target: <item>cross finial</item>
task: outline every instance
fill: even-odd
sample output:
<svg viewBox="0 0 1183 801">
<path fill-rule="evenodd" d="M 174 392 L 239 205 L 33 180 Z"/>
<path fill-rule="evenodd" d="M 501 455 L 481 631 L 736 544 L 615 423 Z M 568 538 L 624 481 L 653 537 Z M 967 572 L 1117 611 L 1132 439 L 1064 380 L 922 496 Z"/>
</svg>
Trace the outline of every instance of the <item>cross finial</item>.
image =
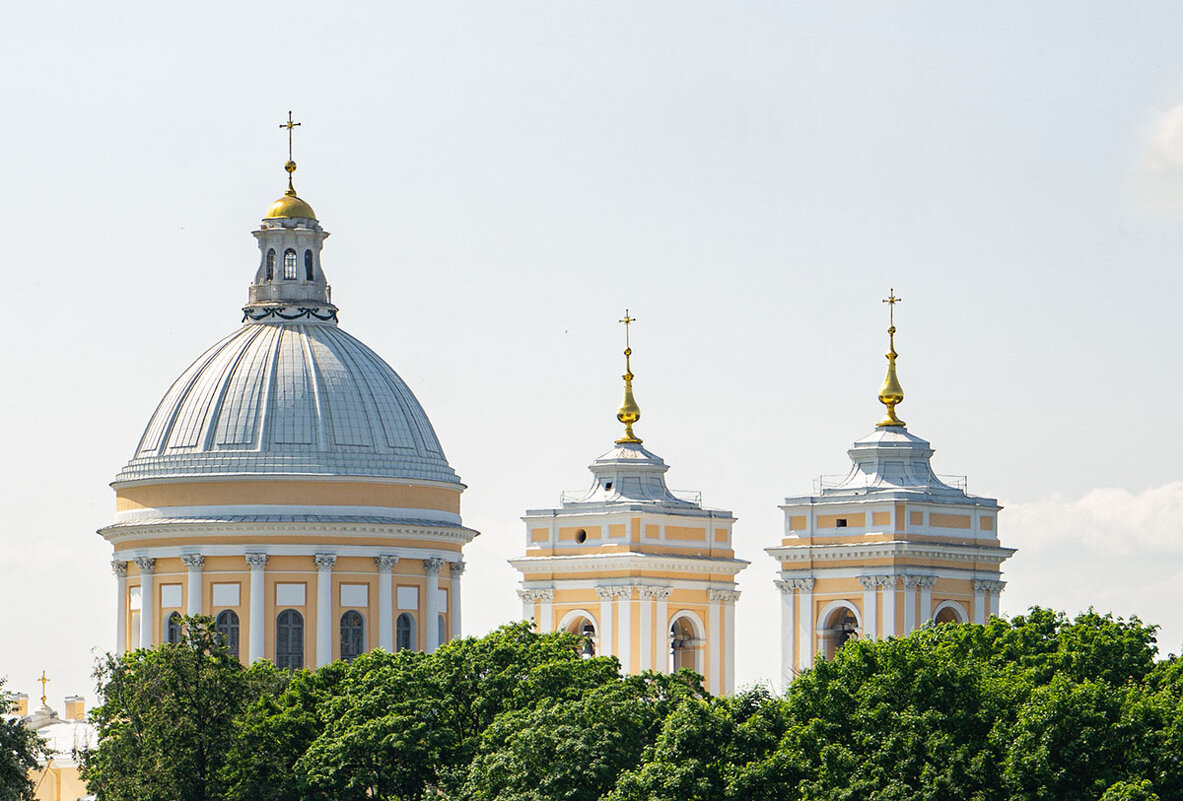
<svg viewBox="0 0 1183 801">
<path fill-rule="evenodd" d="M 617 321 L 625 325 L 626 331 L 626 348 L 631 350 L 630 339 L 630 328 L 631 323 L 636 321 L 636 318 L 631 317 L 628 309 L 626 309 L 625 317 Z"/>
<path fill-rule="evenodd" d="M 894 328 L 894 305 L 899 302 L 902 302 L 902 298 L 896 297 L 894 294 L 894 290 L 892 287 L 889 291 L 889 298 L 883 300 L 882 302 L 889 304 L 889 324 Z"/>
<path fill-rule="evenodd" d="M 287 129 L 289 137 L 289 158 L 285 165 L 285 169 L 289 175 L 289 188 L 287 194 L 291 196 L 295 196 L 295 192 L 292 179 L 292 175 L 295 171 L 297 166 L 293 159 L 293 132 L 295 127 L 301 126 L 302 123 L 293 121 L 292 112 L 289 110 L 287 122 L 279 124 L 279 127 Z"/>
<path fill-rule="evenodd" d="M 46 684 L 52 680 L 48 678 L 45 671 L 43 669 L 42 676 L 37 681 L 42 684 L 42 692 L 41 701 L 43 706 L 47 704 Z"/>
</svg>

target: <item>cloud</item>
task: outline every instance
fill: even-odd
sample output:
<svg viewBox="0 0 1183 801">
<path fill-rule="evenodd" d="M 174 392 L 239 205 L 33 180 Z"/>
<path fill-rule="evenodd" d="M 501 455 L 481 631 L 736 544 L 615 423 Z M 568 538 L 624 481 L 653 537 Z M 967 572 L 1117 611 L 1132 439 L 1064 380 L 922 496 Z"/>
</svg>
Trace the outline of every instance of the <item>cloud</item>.
<svg viewBox="0 0 1183 801">
<path fill-rule="evenodd" d="M 1144 168 L 1150 173 L 1183 172 L 1183 104 L 1177 104 L 1165 112 L 1160 114 L 1153 120 L 1144 154 Z"/>
<path fill-rule="evenodd" d="M 1033 547 L 1041 550 L 1070 543 L 1086 547 L 1097 555 L 1128 555 L 1147 552 L 1183 554 L 1183 480 L 1136 493 L 1120 488 L 1096 488 L 1076 500 L 1054 495 L 1039 501 L 1008 505 L 1004 520 L 1008 531 L 1019 534 L 1022 547 Z"/>
<path fill-rule="evenodd" d="M 1010 504 L 1000 516 L 1000 536 L 1004 545 L 1018 548 L 1018 554 L 1004 565 L 1007 588 L 1003 595 L 1003 611 L 1014 615 L 1035 604 L 1075 613 L 1091 607 L 1125 617 L 1133 615 L 1160 626 L 1159 642 L 1164 652 L 1180 652 L 1183 641 L 1183 482 L 1173 482 L 1137 493 L 1122 488 L 1096 488 L 1075 499 L 1056 494 L 1035 502 Z"/>
</svg>

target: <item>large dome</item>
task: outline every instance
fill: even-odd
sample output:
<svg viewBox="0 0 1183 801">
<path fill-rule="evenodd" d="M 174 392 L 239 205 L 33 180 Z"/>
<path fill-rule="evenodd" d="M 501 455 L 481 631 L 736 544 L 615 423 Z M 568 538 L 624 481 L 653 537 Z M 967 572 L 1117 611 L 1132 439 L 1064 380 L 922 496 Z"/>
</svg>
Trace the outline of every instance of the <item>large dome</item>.
<svg viewBox="0 0 1183 801">
<path fill-rule="evenodd" d="M 286 322 L 248 323 L 202 354 L 172 385 L 155 411 L 133 457 L 116 478 L 116 483 L 153 479 L 222 475 L 322 475 L 394 478 L 459 484 L 459 479 L 448 464 L 429 419 L 407 385 L 376 353 L 334 324 L 311 321 L 306 323 Z"/>
</svg>

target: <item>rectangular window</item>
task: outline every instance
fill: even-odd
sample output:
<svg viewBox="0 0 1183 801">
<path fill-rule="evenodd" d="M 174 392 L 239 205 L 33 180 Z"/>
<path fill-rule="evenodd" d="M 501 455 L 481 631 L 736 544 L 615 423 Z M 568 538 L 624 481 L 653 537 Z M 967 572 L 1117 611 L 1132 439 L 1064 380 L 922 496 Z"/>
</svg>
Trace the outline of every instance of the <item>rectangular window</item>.
<svg viewBox="0 0 1183 801">
<path fill-rule="evenodd" d="M 182 604 L 183 593 L 181 584 L 165 584 L 160 587 L 161 597 L 161 608 L 168 609 L 180 608 Z"/>
<path fill-rule="evenodd" d="M 417 587 L 409 587 L 401 586 L 397 588 L 397 608 L 400 610 L 417 610 L 419 606 L 418 594 L 419 592 Z"/>
<path fill-rule="evenodd" d="M 301 606 L 305 605 L 305 584 L 301 583 L 276 583 L 276 605 L 280 607 Z"/>
<path fill-rule="evenodd" d="M 240 585 L 237 583 L 216 583 L 212 585 L 212 591 L 213 605 L 216 607 L 238 606 L 240 603 Z"/>
<path fill-rule="evenodd" d="M 140 587 L 132 587 L 130 590 L 130 602 L 129 606 L 130 610 L 137 611 L 142 609 L 142 591 Z"/>
<path fill-rule="evenodd" d="M 366 608 L 368 605 L 368 585 L 364 584 L 340 584 L 340 605 L 344 608 Z"/>
</svg>

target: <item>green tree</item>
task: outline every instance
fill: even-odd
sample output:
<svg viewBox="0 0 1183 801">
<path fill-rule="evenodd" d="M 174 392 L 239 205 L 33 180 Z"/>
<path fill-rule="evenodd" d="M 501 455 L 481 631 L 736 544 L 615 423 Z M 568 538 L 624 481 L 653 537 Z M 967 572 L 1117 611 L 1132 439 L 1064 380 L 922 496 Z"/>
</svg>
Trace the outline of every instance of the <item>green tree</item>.
<svg viewBox="0 0 1183 801">
<path fill-rule="evenodd" d="M 108 654 L 95 669 L 101 703 L 90 713 L 100 738 L 96 749 L 82 754 L 81 773 L 90 791 L 107 801 L 209 801 L 222 797 L 223 781 L 221 773 L 233 743 L 233 722 L 254 695 L 277 690 L 283 679 L 275 668 L 263 664 L 249 672 L 226 649 L 224 640 L 208 617 L 185 618 L 180 643 L 133 651 L 117 657 Z"/>
<path fill-rule="evenodd" d="M 39 759 L 47 755 L 44 741 L 21 723 L 20 719 L 10 715 L 14 705 L 11 694 L 4 690 L 5 679 L 0 676 L 0 801 L 25 801 L 33 798 L 33 785 L 28 773 L 37 766 Z"/>
<path fill-rule="evenodd" d="M 536 706 L 510 710 L 497 716 L 481 737 L 480 751 L 468 768 L 464 785 L 452 797 L 482 801 L 595 801 L 612 788 L 621 772 L 637 765 L 645 748 L 653 743 L 668 713 L 684 699 L 703 697 L 700 679 L 688 670 L 672 675 L 649 673 L 600 684 L 576 699 L 540 700 Z"/>
</svg>

